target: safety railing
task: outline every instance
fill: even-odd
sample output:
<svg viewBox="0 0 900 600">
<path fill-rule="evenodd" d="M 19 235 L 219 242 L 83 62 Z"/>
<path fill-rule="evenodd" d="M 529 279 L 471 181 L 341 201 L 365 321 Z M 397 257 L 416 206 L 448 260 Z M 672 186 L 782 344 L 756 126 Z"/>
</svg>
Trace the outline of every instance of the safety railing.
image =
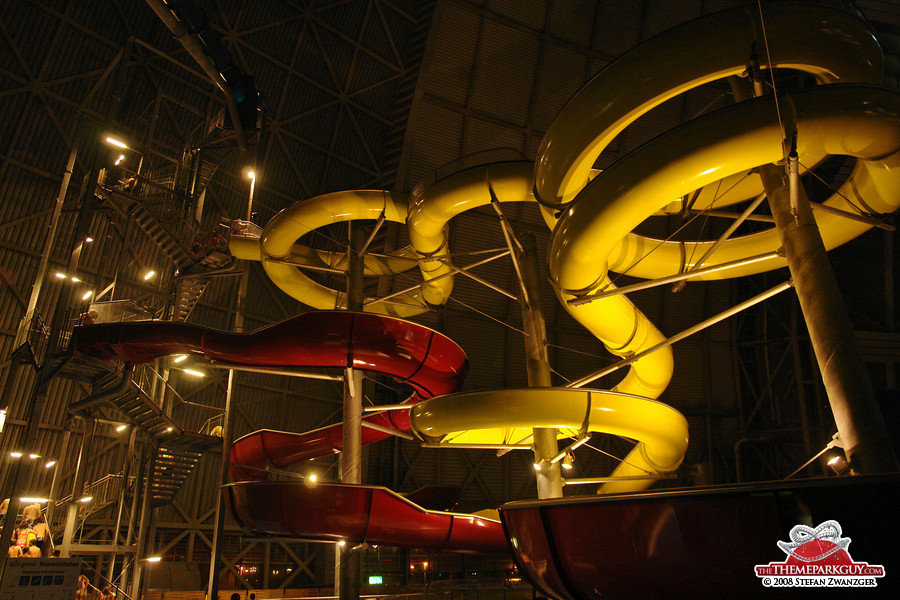
<svg viewBox="0 0 900 600">
<path fill-rule="evenodd" d="M 199 433 L 212 436 L 221 436 L 221 433 L 224 422 L 224 412 L 221 413 L 207 419 L 201 427 Z"/>
<path fill-rule="evenodd" d="M 263 231 L 263 228 L 252 221 L 236 219 L 230 221 L 228 224 L 231 236 L 256 239 L 260 237 Z"/>
<path fill-rule="evenodd" d="M 95 302 L 91 303 L 88 309 L 88 314 L 92 322 L 83 324 L 102 323 L 114 323 L 131 321 L 150 320 L 154 318 L 154 313 L 148 308 L 132 300 L 112 300 L 114 301 Z"/>
</svg>

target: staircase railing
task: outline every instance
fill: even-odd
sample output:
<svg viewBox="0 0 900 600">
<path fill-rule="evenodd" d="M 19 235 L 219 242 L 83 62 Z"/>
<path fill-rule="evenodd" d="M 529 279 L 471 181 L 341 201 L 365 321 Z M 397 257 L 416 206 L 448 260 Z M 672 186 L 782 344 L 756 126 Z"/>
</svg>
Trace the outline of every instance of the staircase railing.
<svg viewBox="0 0 900 600">
<path fill-rule="evenodd" d="M 84 502 L 86 506 L 85 514 L 92 513 L 102 509 L 111 502 L 117 501 L 121 494 L 125 492 L 127 488 L 123 488 L 123 477 L 122 473 L 112 473 L 86 485 L 81 496 L 78 500 Z M 57 508 L 74 501 L 70 493 L 69 495 L 56 501 Z M 133 482 L 134 477 L 129 477 L 129 483 Z"/>
<path fill-rule="evenodd" d="M 158 393 L 159 386 L 163 386 L 167 395 L 170 394 L 183 404 L 189 404 L 150 363 L 144 363 L 146 364 L 136 365 L 133 378 L 134 384 L 150 398 L 155 398 L 154 393 Z"/>
<path fill-rule="evenodd" d="M 186 194 L 174 188 L 174 184 L 171 178 L 154 177 L 152 171 L 148 177 L 147 172 L 140 174 L 123 168 L 118 176 L 122 183 L 106 189 L 132 195 L 142 199 L 141 205 L 164 226 L 167 231 L 177 242 L 184 244 L 195 237 L 200 232 L 200 226 L 192 216 L 188 214 L 187 207 L 188 198 Z"/>
</svg>

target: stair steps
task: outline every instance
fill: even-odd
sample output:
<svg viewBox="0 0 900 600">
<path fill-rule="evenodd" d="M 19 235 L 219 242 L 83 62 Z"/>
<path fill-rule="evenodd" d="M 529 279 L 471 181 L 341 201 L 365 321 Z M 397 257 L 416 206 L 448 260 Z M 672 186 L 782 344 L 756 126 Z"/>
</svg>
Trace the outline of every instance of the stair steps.
<svg viewBox="0 0 900 600">
<path fill-rule="evenodd" d="M 188 443 L 179 442 L 162 444 L 157 448 L 150 475 L 150 501 L 152 506 L 162 506 L 170 503 L 183 486 L 203 455 L 202 450 L 194 444 Z"/>
<path fill-rule="evenodd" d="M 141 203 L 136 203 L 132 209 L 131 213 L 136 222 L 145 232 L 166 254 L 173 263 L 180 269 L 190 266 L 194 262 L 186 250 Z"/>
</svg>

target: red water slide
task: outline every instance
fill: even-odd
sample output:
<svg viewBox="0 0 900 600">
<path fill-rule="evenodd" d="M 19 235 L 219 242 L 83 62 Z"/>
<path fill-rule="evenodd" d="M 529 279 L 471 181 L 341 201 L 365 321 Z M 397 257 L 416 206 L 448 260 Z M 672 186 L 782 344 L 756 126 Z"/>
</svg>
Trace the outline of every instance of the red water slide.
<svg viewBox="0 0 900 600">
<path fill-rule="evenodd" d="M 172 354 L 191 354 L 222 363 L 248 366 L 357 368 L 386 375 L 411 386 L 417 392 L 408 402 L 449 393 L 460 387 L 468 366 L 464 351 L 446 336 L 420 325 L 391 317 L 345 311 L 308 312 L 247 334 L 225 332 L 183 323 L 163 322 L 136 322 L 83 326 L 76 329 L 77 350 L 108 360 L 116 358 L 137 364 Z M 231 511 L 242 526 L 257 533 L 327 540 L 342 540 L 476 552 L 507 552 L 500 522 L 467 515 L 428 511 L 381 487 L 289 484 L 264 482 L 268 465 L 284 468 L 299 462 L 339 452 L 342 446 L 341 423 L 303 433 L 261 430 L 235 440 L 231 454 L 231 478 L 238 483 L 227 488 Z M 384 428 L 405 432 L 410 430 L 408 411 L 393 411 L 370 416 L 364 420 Z M 390 433 L 362 427 L 363 444 L 389 438 Z"/>
</svg>

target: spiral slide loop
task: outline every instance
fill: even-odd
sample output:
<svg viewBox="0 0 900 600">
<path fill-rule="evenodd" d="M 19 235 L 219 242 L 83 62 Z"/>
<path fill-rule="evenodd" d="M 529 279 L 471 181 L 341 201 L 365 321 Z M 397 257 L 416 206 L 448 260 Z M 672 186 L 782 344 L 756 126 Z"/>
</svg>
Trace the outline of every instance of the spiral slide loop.
<svg viewBox="0 0 900 600">
<path fill-rule="evenodd" d="M 687 194 L 695 194 L 694 209 L 729 206 L 759 194 L 763 186 L 749 170 L 781 160 L 784 140 L 796 133 L 801 161 L 809 167 L 832 153 L 858 158 L 853 173 L 825 205 L 859 214 L 891 213 L 900 205 L 900 95 L 874 86 L 882 80 L 882 56 L 875 38 L 856 14 L 817 4 L 786 2 L 764 5 L 765 33 L 756 7 L 739 7 L 703 17 L 656 36 L 611 63 L 569 101 L 544 136 L 535 163 L 501 163 L 464 171 L 439 182 L 411 203 L 406 218 L 411 244 L 407 254 L 418 257 L 426 285 L 404 301 L 422 306 L 446 303 L 452 288 L 452 271 L 447 254 L 446 224 L 456 215 L 496 200 L 503 202 L 540 200 L 547 224 L 553 229 L 547 262 L 560 299 L 571 314 L 618 356 L 629 357 L 664 341 L 664 336 L 623 294 L 572 307 L 568 300 L 615 288 L 609 278 L 610 270 L 648 279 L 666 276 L 691 268 L 712 242 L 663 242 L 631 233 L 640 222 Z M 559 427 L 566 436 L 582 425 L 574 416 L 584 411 L 586 389 L 497 390 L 436 398 L 418 405 L 411 413 L 412 430 L 423 438 L 486 443 L 521 442 L 529 427 Z M 591 411 L 590 430 L 630 436 L 640 442 L 612 476 L 660 475 L 678 468 L 686 448 L 687 424 L 678 412 L 654 401 L 667 387 L 674 369 L 671 349 L 665 347 L 634 362 L 606 400 L 611 411 Z M 772 96 L 745 102 L 690 122 L 646 144 L 591 180 L 591 166 L 615 136 L 650 109 L 692 88 L 726 77 L 741 76 L 757 64 L 765 72 L 771 66 L 811 73 L 820 85 L 806 91 L 778 96 L 781 123 Z M 247 251 L 248 258 L 285 258 L 298 253 L 295 241 L 315 226 L 340 220 L 375 218 L 383 205 L 378 192 L 343 192 L 325 200 L 310 199 L 288 209 L 267 225 L 260 251 Z M 770 230 L 727 240 L 703 265 L 710 266 L 779 249 L 778 233 Z M 310 306 L 334 306 L 336 294 L 309 285 L 293 266 L 269 264 L 265 268 L 282 289 Z M 829 249 L 868 230 L 869 226 L 817 211 L 817 223 Z M 776 258 L 716 273 L 706 278 L 742 276 L 784 266 L 784 260 Z M 647 487 L 651 480 L 621 482 L 603 491 L 626 491 Z M 391 194 L 390 220 L 401 221 L 401 197 Z M 374 303 L 373 310 L 389 310 Z"/>
</svg>

